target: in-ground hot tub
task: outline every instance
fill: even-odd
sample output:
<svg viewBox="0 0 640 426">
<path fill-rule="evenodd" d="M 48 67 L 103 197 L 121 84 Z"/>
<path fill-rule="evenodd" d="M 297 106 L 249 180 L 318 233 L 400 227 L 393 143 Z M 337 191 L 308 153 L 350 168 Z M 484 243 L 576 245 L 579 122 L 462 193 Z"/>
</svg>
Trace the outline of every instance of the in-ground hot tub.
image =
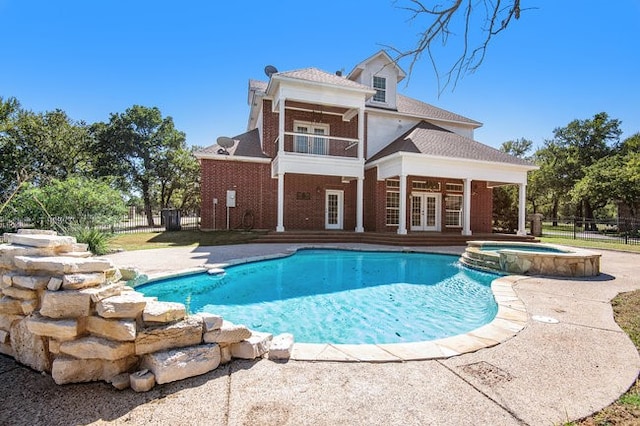
<svg viewBox="0 0 640 426">
<path fill-rule="evenodd" d="M 471 267 L 496 271 L 511 274 L 542 275 L 568 277 L 585 277 L 596 276 L 600 274 L 600 260 L 601 254 L 582 249 L 551 244 L 518 242 L 486 241 L 469 241 L 468 246 L 461 258 L 461 262 Z"/>
</svg>

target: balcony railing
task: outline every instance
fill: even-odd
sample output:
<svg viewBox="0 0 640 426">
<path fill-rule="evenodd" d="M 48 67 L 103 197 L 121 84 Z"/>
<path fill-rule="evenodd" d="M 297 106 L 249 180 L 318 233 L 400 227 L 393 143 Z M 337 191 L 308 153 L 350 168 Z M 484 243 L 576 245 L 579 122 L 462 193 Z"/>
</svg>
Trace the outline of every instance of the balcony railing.
<svg viewBox="0 0 640 426">
<path fill-rule="evenodd" d="M 284 145 L 284 151 L 287 153 L 293 153 L 303 155 L 328 156 L 354 158 L 358 158 L 358 139 L 333 136 L 329 136 L 318 134 L 299 133 L 293 132 L 285 132 Z M 280 148 L 278 139 L 276 148 Z"/>
</svg>

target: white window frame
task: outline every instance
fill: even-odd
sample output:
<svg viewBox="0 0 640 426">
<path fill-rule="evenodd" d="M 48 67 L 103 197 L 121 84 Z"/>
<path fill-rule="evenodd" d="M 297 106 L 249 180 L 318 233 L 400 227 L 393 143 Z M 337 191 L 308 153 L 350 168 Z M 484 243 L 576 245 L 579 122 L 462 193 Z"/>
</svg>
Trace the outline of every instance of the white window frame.
<svg viewBox="0 0 640 426">
<path fill-rule="evenodd" d="M 385 200 L 385 222 L 387 226 L 399 226 L 400 200 L 400 195 L 399 180 L 395 179 L 387 179 L 385 185 L 386 183 Z M 397 206 L 389 206 L 389 193 L 397 194 Z M 397 222 L 389 222 L 390 216 L 394 216 L 397 220 Z M 393 186 L 388 185 L 393 182 Z M 396 214 L 389 214 L 393 212 Z M 397 184 L 397 186 L 394 185 Z"/>
<path fill-rule="evenodd" d="M 387 103 L 387 78 L 382 76 L 372 76 L 372 88 L 377 92 L 372 96 L 372 101 L 379 103 Z M 380 79 L 383 83 L 385 87 L 379 88 L 381 87 L 376 87 L 376 79 Z M 380 95 L 383 99 L 377 99 Z"/>
<path fill-rule="evenodd" d="M 298 128 L 303 127 L 307 128 L 309 136 L 305 136 L 295 135 L 293 143 L 293 152 L 314 155 L 328 155 L 329 149 L 329 138 L 318 138 L 312 137 L 317 130 L 323 130 L 322 136 L 329 136 L 330 129 L 330 125 L 325 123 L 315 123 L 300 121 L 294 121 L 294 133 L 299 133 Z M 307 145 L 304 150 L 298 148 L 302 145 Z M 322 147 L 319 149 L 316 147 Z"/>
<path fill-rule="evenodd" d="M 463 195 L 453 194 L 447 194 L 444 201 L 445 205 L 445 227 L 450 228 L 458 228 L 463 226 L 462 219 L 462 215 L 464 203 Z M 459 203 L 460 209 L 453 209 L 449 208 L 448 199 L 455 197 L 460 199 Z M 457 224 L 449 223 L 449 217 L 455 217 Z"/>
<path fill-rule="evenodd" d="M 447 192 L 463 192 L 463 184 L 453 183 L 446 183 L 445 188 Z"/>
</svg>

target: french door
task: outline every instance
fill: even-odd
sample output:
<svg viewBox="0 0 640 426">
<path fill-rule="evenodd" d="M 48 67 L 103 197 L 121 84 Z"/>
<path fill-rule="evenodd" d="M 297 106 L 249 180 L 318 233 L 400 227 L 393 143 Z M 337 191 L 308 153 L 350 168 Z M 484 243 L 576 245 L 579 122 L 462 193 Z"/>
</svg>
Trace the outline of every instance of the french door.
<svg viewBox="0 0 640 426">
<path fill-rule="evenodd" d="M 441 194 L 425 193 L 413 193 L 411 196 L 411 204 L 410 227 L 411 231 L 440 231 Z"/>
<path fill-rule="evenodd" d="M 342 190 L 326 190 L 325 207 L 325 229 L 343 229 L 344 194 Z"/>
</svg>

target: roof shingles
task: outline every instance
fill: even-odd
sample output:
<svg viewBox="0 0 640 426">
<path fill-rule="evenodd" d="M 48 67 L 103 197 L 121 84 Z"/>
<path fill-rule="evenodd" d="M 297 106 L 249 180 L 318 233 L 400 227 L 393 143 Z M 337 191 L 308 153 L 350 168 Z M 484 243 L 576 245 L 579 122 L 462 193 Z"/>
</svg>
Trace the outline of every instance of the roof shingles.
<svg viewBox="0 0 640 426">
<path fill-rule="evenodd" d="M 533 166 L 530 162 L 503 152 L 469 138 L 457 134 L 422 120 L 421 122 L 371 157 L 368 163 L 399 152 L 409 152 L 448 158 L 457 158 L 490 162 L 503 163 L 526 166 Z"/>
</svg>

